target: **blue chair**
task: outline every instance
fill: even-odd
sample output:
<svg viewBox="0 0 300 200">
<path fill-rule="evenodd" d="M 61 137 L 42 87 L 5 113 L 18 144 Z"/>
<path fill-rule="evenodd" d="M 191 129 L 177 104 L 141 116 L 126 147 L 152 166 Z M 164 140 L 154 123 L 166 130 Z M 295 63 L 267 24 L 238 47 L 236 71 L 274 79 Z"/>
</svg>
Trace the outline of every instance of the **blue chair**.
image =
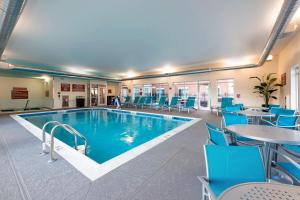
<svg viewBox="0 0 300 200">
<path fill-rule="evenodd" d="M 273 161 L 273 166 L 274 164 L 275 168 L 280 170 L 289 176 L 292 180 L 294 185 L 300 185 L 300 163 L 291 158 L 291 157 L 284 152 L 273 149 L 271 149 L 271 153 L 281 157 L 281 159 L 276 159 L 280 161 Z M 271 156 L 273 157 L 272 154 Z"/>
<path fill-rule="evenodd" d="M 290 145 L 284 144 L 286 145 L 282 145 L 281 148 L 289 154 L 290 154 L 295 157 L 300 159 L 300 145 Z"/>
<path fill-rule="evenodd" d="M 269 125 L 283 128 L 296 129 L 298 128 L 298 120 L 299 116 L 297 115 L 279 115 L 275 121 L 263 119 L 261 121 L 265 123 L 265 125 Z"/>
<path fill-rule="evenodd" d="M 141 106 L 144 107 L 142 106 L 147 106 L 151 107 L 152 103 L 152 97 L 151 96 L 147 96 L 145 100 L 144 105 Z"/>
<path fill-rule="evenodd" d="M 231 97 L 222 97 L 221 102 L 221 111 L 224 111 L 227 106 L 232 106 L 233 105 L 232 100 L 233 102 L 233 98 Z"/>
<path fill-rule="evenodd" d="M 245 108 L 244 104 L 240 103 L 238 104 L 234 104 L 234 106 L 239 106 L 240 108 L 240 110 L 245 110 Z"/>
<path fill-rule="evenodd" d="M 173 96 L 169 105 L 167 106 L 170 112 L 173 108 L 177 109 L 178 107 L 177 103 L 178 104 L 179 97 L 175 96 Z"/>
<path fill-rule="evenodd" d="M 226 127 L 232 125 L 239 125 L 248 124 L 247 117 L 244 115 L 239 115 L 235 113 L 231 113 L 225 112 L 223 114 L 223 118 L 224 126 Z"/>
<path fill-rule="evenodd" d="M 229 106 L 225 107 L 225 112 L 236 112 L 241 111 L 241 106 L 239 105 L 231 105 L 233 106 Z"/>
<path fill-rule="evenodd" d="M 223 114 L 223 118 L 224 126 L 226 127 L 232 125 L 244 125 L 248 124 L 247 117 L 244 115 L 239 115 L 235 113 L 231 113 L 225 112 Z M 258 142 L 254 140 L 252 140 L 247 138 L 234 135 L 231 134 L 233 142 L 234 142 L 234 139 L 237 144 L 238 143 L 246 145 L 256 145 L 261 146 L 261 144 L 257 143 L 256 144 L 244 143 L 247 142 Z"/>
<path fill-rule="evenodd" d="M 269 109 L 275 108 L 279 108 L 281 106 L 277 104 L 269 104 Z"/>
<path fill-rule="evenodd" d="M 133 104 L 133 106 L 137 107 L 137 105 L 140 99 L 140 96 L 136 96 L 134 99 Z"/>
<path fill-rule="evenodd" d="M 142 96 L 139 100 L 137 104 L 136 103 L 136 107 L 140 106 L 142 109 L 145 104 L 146 106 L 146 96 Z"/>
<path fill-rule="evenodd" d="M 165 96 L 161 96 L 157 105 L 154 105 L 154 108 L 162 108 L 163 109 L 165 105 L 166 101 L 166 97 Z"/>
<path fill-rule="evenodd" d="M 213 144 L 221 146 L 228 146 L 229 144 L 226 137 L 225 133 L 220 129 L 209 123 L 206 123 L 206 125 L 208 132 L 208 139 L 207 143 L 209 144 Z"/>
<path fill-rule="evenodd" d="M 179 112 L 182 110 L 187 110 L 189 114 L 190 110 L 190 109 L 194 109 L 195 101 L 196 97 L 188 97 L 188 98 L 185 105 L 183 107 L 179 107 Z"/>
<path fill-rule="evenodd" d="M 227 146 L 205 145 L 204 150 L 206 161 L 206 165 L 207 177 L 198 177 L 202 183 L 203 189 L 203 200 L 207 197 L 210 199 L 216 199 L 222 192 L 231 187 L 235 185 L 250 182 L 267 182 L 265 170 L 262 158 L 259 148 L 255 147 L 243 146 Z"/>
<path fill-rule="evenodd" d="M 128 106 L 130 105 L 131 97 L 130 96 L 126 96 L 125 98 L 125 102 L 124 100 L 123 105 Z"/>
</svg>

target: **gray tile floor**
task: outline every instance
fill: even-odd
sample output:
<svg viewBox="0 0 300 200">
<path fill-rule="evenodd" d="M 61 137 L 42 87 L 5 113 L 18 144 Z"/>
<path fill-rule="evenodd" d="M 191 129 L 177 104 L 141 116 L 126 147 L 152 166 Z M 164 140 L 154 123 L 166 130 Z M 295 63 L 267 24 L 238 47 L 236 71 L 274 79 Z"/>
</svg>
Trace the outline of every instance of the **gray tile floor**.
<svg viewBox="0 0 300 200">
<path fill-rule="evenodd" d="M 199 112 L 194 112 L 190 114 L 171 112 L 171 114 L 192 116 L 202 118 L 203 120 L 123 165 L 104 176 L 92 182 L 89 180 L 63 159 L 60 159 L 52 164 L 48 164 L 48 156 L 40 156 L 41 142 L 15 121 L 7 115 L 0 116 L 0 200 L 42 200 L 46 199 L 57 200 L 67 199 L 74 200 L 92 200 L 96 199 L 103 200 L 138 200 L 142 199 L 171 200 L 194 200 L 201 198 L 201 185 L 196 176 L 201 175 L 205 175 L 205 165 L 202 147 L 207 138 L 207 134 L 204 124 L 205 120 L 220 125 L 220 119 L 206 110 Z M 150 110 L 151 112 L 162 112 L 160 111 Z"/>
</svg>

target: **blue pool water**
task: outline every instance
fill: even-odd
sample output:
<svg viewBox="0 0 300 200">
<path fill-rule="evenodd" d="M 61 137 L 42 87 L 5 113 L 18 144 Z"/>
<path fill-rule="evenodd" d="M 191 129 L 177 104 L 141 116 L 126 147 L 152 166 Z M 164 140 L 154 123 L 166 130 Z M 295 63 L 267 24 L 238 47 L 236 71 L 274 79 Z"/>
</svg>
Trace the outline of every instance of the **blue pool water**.
<svg viewBox="0 0 300 200">
<path fill-rule="evenodd" d="M 101 109 L 87 109 L 85 110 L 79 110 L 64 112 L 50 112 L 46 113 L 21 115 L 24 119 L 41 128 L 46 122 L 54 120 L 71 125 L 73 127 L 86 137 L 88 142 L 87 151 L 87 156 L 99 163 L 102 163 L 152 139 L 185 123 L 191 119 L 176 117 L 168 119 L 164 118 L 163 115 L 154 115 L 142 113 L 138 113 L 134 116 L 131 112 Z M 56 139 L 57 138 L 70 146 L 74 147 L 74 138 L 63 130 L 57 129 Z M 52 127 L 48 126 L 47 132 L 50 132 Z M 79 140 L 78 144 L 83 144 L 83 141 Z"/>
</svg>

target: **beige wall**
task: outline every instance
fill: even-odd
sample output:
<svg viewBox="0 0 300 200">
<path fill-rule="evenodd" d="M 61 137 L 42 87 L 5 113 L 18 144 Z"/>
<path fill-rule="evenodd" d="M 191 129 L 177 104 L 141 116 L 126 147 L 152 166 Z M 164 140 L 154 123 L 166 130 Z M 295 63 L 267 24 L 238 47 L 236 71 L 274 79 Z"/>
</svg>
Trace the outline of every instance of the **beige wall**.
<svg viewBox="0 0 300 200">
<path fill-rule="evenodd" d="M 69 107 L 76 107 L 76 97 L 79 96 L 83 96 L 85 99 L 85 107 L 87 104 L 87 86 L 89 82 L 90 81 L 78 79 L 70 79 L 66 78 L 54 77 L 53 82 L 53 90 L 54 108 L 62 108 L 62 96 L 69 96 Z M 85 86 L 85 92 L 72 92 L 72 84 L 84 84 Z M 69 92 L 62 92 L 61 89 L 61 83 L 67 83 L 71 84 L 71 91 Z M 60 96 L 59 94 L 60 92 Z"/>
<path fill-rule="evenodd" d="M 8 77 L 1 77 L 0 75 L 0 109 L 8 109 L 12 108 L 15 109 L 24 108 L 27 100 L 19 99 L 11 99 L 11 90 L 15 87 L 24 87 L 28 89 L 29 93 L 29 99 L 30 101 L 29 106 L 32 107 L 47 107 L 51 106 L 51 97 L 47 98 L 45 95 L 46 90 L 48 90 L 50 86 L 51 82 L 51 81 L 48 83 L 43 80 L 39 79 L 24 78 Z"/>
<path fill-rule="evenodd" d="M 123 81 L 122 84 L 128 86 L 131 90 L 131 97 L 133 92 L 133 86 L 138 84 L 161 83 L 168 83 L 170 88 L 169 94 L 170 98 L 174 93 L 174 89 L 173 82 L 192 81 L 210 81 L 210 99 L 212 105 L 218 105 L 217 98 L 217 80 L 222 79 L 234 79 L 235 86 L 235 103 L 243 103 L 248 106 L 261 106 L 263 103 L 263 99 L 257 96 L 259 95 L 253 93 L 253 87 L 257 82 L 248 78 L 251 76 L 260 76 L 272 72 L 277 73 L 278 67 L 278 57 L 274 56 L 273 61 L 267 62 L 261 67 L 248 69 L 231 70 L 215 72 L 201 74 L 170 77 L 156 78 L 150 79 Z M 237 94 L 240 94 L 240 98 L 236 97 Z M 275 100 L 271 103 L 277 103 Z"/>
<path fill-rule="evenodd" d="M 282 87 L 280 92 L 281 96 L 280 101 L 282 105 L 285 105 L 285 96 L 287 100 L 286 104 L 289 109 L 291 102 L 290 96 L 291 94 L 291 70 L 292 66 L 296 65 L 300 65 L 300 33 L 299 31 L 292 39 L 279 54 L 279 62 L 278 73 L 279 79 L 281 74 L 286 73 L 287 77 L 287 83 L 283 88 Z"/>
</svg>

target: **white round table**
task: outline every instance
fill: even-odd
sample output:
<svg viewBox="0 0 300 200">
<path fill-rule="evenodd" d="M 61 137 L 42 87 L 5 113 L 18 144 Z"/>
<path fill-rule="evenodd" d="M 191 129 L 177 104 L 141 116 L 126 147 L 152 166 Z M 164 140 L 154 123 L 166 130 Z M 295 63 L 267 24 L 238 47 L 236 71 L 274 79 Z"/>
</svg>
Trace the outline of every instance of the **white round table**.
<svg viewBox="0 0 300 200">
<path fill-rule="evenodd" d="M 272 117 L 276 117 L 274 116 L 276 115 L 270 112 L 265 112 L 258 110 L 254 110 L 249 109 L 245 110 L 237 112 L 237 113 L 247 116 L 247 118 L 253 118 L 256 125 L 257 124 L 259 123 L 259 119 L 264 118 L 262 117 L 267 117 L 271 119 Z"/>
<path fill-rule="evenodd" d="M 226 190 L 222 193 L 218 199 L 219 200 L 299 200 L 300 198 L 300 187 L 291 185 L 275 183 L 243 183 L 245 184 L 240 184 L 232 187 Z"/>
<path fill-rule="evenodd" d="M 226 130 L 236 135 L 255 140 L 264 142 L 265 143 L 264 148 L 264 160 L 266 168 L 267 177 L 270 178 L 270 146 L 272 145 L 285 144 L 296 145 L 300 145 L 300 131 L 283 128 L 276 127 L 272 126 L 256 125 L 246 124 L 248 125 L 234 125 L 226 127 Z"/>
</svg>

